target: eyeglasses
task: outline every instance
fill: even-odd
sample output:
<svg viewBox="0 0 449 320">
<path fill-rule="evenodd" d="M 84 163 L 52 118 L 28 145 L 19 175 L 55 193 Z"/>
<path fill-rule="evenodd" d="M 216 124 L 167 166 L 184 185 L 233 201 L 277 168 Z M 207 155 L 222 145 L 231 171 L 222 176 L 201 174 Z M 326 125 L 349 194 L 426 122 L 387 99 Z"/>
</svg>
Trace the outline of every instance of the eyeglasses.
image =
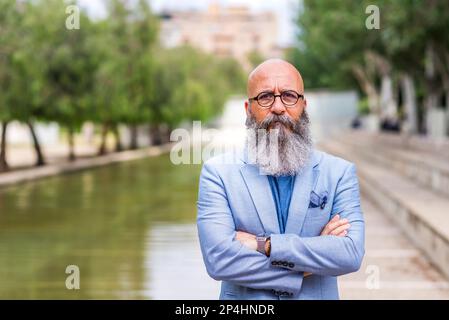
<svg viewBox="0 0 449 320">
<path fill-rule="evenodd" d="M 263 108 L 268 108 L 272 106 L 275 101 L 276 97 L 280 97 L 283 104 L 287 107 L 291 107 L 295 106 L 299 99 L 304 99 L 304 95 L 298 93 L 292 90 L 287 90 L 276 96 L 273 92 L 260 92 L 257 96 L 247 99 L 250 101 L 254 100 L 258 102 L 259 105 Z"/>
</svg>

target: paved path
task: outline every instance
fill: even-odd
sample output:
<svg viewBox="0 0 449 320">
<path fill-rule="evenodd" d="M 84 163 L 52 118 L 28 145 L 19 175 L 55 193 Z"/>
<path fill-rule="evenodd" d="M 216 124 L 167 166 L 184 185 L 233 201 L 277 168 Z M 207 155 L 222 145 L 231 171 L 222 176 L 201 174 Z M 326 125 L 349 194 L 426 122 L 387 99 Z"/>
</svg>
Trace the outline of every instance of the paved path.
<svg viewBox="0 0 449 320">
<path fill-rule="evenodd" d="M 449 281 L 445 279 L 409 241 L 399 228 L 395 225 L 375 207 L 362 197 L 362 206 L 364 211 L 366 223 L 366 254 L 361 269 L 356 273 L 343 276 L 339 278 L 340 295 L 342 299 L 449 299 Z M 378 275 L 379 283 L 376 282 L 376 275 Z"/>
</svg>

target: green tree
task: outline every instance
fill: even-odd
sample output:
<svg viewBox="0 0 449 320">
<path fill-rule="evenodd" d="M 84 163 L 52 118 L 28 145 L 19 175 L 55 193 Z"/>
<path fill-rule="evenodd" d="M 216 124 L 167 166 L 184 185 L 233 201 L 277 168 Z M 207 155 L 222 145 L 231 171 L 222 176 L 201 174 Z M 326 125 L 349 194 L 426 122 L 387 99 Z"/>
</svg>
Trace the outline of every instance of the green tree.
<svg viewBox="0 0 449 320">
<path fill-rule="evenodd" d="M 42 70 L 44 66 L 40 63 L 34 61 L 36 50 L 36 40 L 39 35 L 34 28 L 39 20 L 38 10 L 34 3 L 24 2 L 14 2 L 10 5 L 2 4 L 6 18 L 2 17 L 2 44 L 1 48 L 3 69 L 1 78 L 1 92 L 2 110 L 0 115 L 6 123 L 12 120 L 17 120 L 25 123 L 29 127 L 37 157 L 36 165 L 43 165 L 45 162 L 41 149 L 38 138 L 34 129 L 34 122 L 44 118 L 45 113 L 43 102 L 45 98 L 43 75 Z M 6 137 L 6 130 L 2 136 Z M 2 157 L 6 154 L 4 151 Z M 1 146 L 5 146 L 4 142 Z"/>
<path fill-rule="evenodd" d="M 420 124 L 421 130 L 425 130 L 425 117 L 427 110 L 435 108 L 444 91 L 449 93 L 449 69 L 448 38 L 449 4 L 445 1 L 419 0 L 389 1 L 384 0 L 370 1 L 341 0 L 333 1 L 320 0 L 316 1 L 305 0 L 298 16 L 297 22 L 300 29 L 297 48 L 291 51 L 290 58 L 303 73 L 307 87 L 350 88 L 356 84 L 366 96 L 370 111 L 384 117 L 389 117 L 393 114 L 404 114 L 408 132 L 418 132 L 418 114 L 422 114 Z M 380 10 L 380 29 L 368 30 L 365 26 L 365 19 L 369 16 L 364 12 L 368 5 L 376 5 Z M 398 92 L 401 93 L 402 107 L 398 105 Z M 422 97 L 423 105 L 417 105 Z"/>
<path fill-rule="evenodd" d="M 92 23 L 84 12 L 80 11 L 80 29 L 69 30 L 65 26 L 66 17 L 65 10 L 67 3 L 57 0 L 41 1 L 36 3 L 41 21 L 51 21 L 51 23 L 36 23 L 34 30 L 37 35 L 35 47 L 35 60 L 44 66 L 43 70 L 45 85 L 45 120 L 58 122 L 61 127 L 66 129 L 68 138 L 69 152 L 69 160 L 75 160 L 74 143 L 74 135 L 88 117 L 88 101 L 92 95 L 94 84 L 94 76 L 99 62 L 92 41 L 92 34 L 96 32 Z"/>
<path fill-rule="evenodd" d="M 96 76 L 98 85 L 95 91 L 95 120 L 103 125 L 102 134 L 103 138 L 99 153 L 104 153 L 105 147 L 105 139 L 107 132 L 111 130 L 117 138 L 116 151 L 121 149 L 117 128 L 120 123 L 130 124 L 131 140 L 131 149 L 137 148 L 137 125 L 148 122 L 154 93 L 153 76 L 153 54 L 152 49 L 156 40 L 157 30 L 157 22 L 146 1 L 141 0 L 134 6 L 127 6 L 126 1 L 112 0 L 108 3 L 109 14 L 108 18 L 102 22 L 100 37 L 98 41 L 103 62 Z"/>
</svg>

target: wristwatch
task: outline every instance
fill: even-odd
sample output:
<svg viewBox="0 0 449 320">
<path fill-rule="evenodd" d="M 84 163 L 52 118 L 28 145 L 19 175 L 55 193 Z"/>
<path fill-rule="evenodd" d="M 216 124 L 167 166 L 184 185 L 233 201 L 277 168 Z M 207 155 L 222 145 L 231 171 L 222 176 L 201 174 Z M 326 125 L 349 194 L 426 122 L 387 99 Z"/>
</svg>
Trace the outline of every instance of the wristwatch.
<svg viewBox="0 0 449 320">
<path fill-rule="evenodd" d="M 267 253 L 265 248 L 266 247 L 266 243 L 269 239 L 270 241 L 270 237 L 256 237 L 257 245 L 257 251 L 264 254 L 265 255 L 269 256 L 269 250 Z"/>
</svg>

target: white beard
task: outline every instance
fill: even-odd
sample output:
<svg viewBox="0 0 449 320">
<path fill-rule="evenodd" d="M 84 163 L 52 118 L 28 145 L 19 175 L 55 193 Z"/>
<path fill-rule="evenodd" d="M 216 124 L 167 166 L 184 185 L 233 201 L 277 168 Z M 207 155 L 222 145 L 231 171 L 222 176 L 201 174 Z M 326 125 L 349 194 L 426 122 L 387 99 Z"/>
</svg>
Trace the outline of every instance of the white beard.
<svg viewBox="0 0 449 320">
<path fill-rule="evenodd" d="M 271 114 L 266 117 L 259 125 L 251 114 L 246 120 L 247 131 L 247 136 L 245 144 L 248 154 L 249 162 L 259 167 L 261 174 L 277 176 L 294 175 L 299 174 L 308 163 L 313 146 L 310 131 L 310 124 L 308 115 L 304 109 L 302 116 L 299 121 L 295 122 L 287 116 L 283 115 L 279 116 Z M 272 129 L 267 130 L 267 127 L 273 122 Z M 287 131 L 286 126 L 292 127 L 292 131 Z M 274 121 L 278 121 L 281 123 L 273 123 Z"/>
</svg>

